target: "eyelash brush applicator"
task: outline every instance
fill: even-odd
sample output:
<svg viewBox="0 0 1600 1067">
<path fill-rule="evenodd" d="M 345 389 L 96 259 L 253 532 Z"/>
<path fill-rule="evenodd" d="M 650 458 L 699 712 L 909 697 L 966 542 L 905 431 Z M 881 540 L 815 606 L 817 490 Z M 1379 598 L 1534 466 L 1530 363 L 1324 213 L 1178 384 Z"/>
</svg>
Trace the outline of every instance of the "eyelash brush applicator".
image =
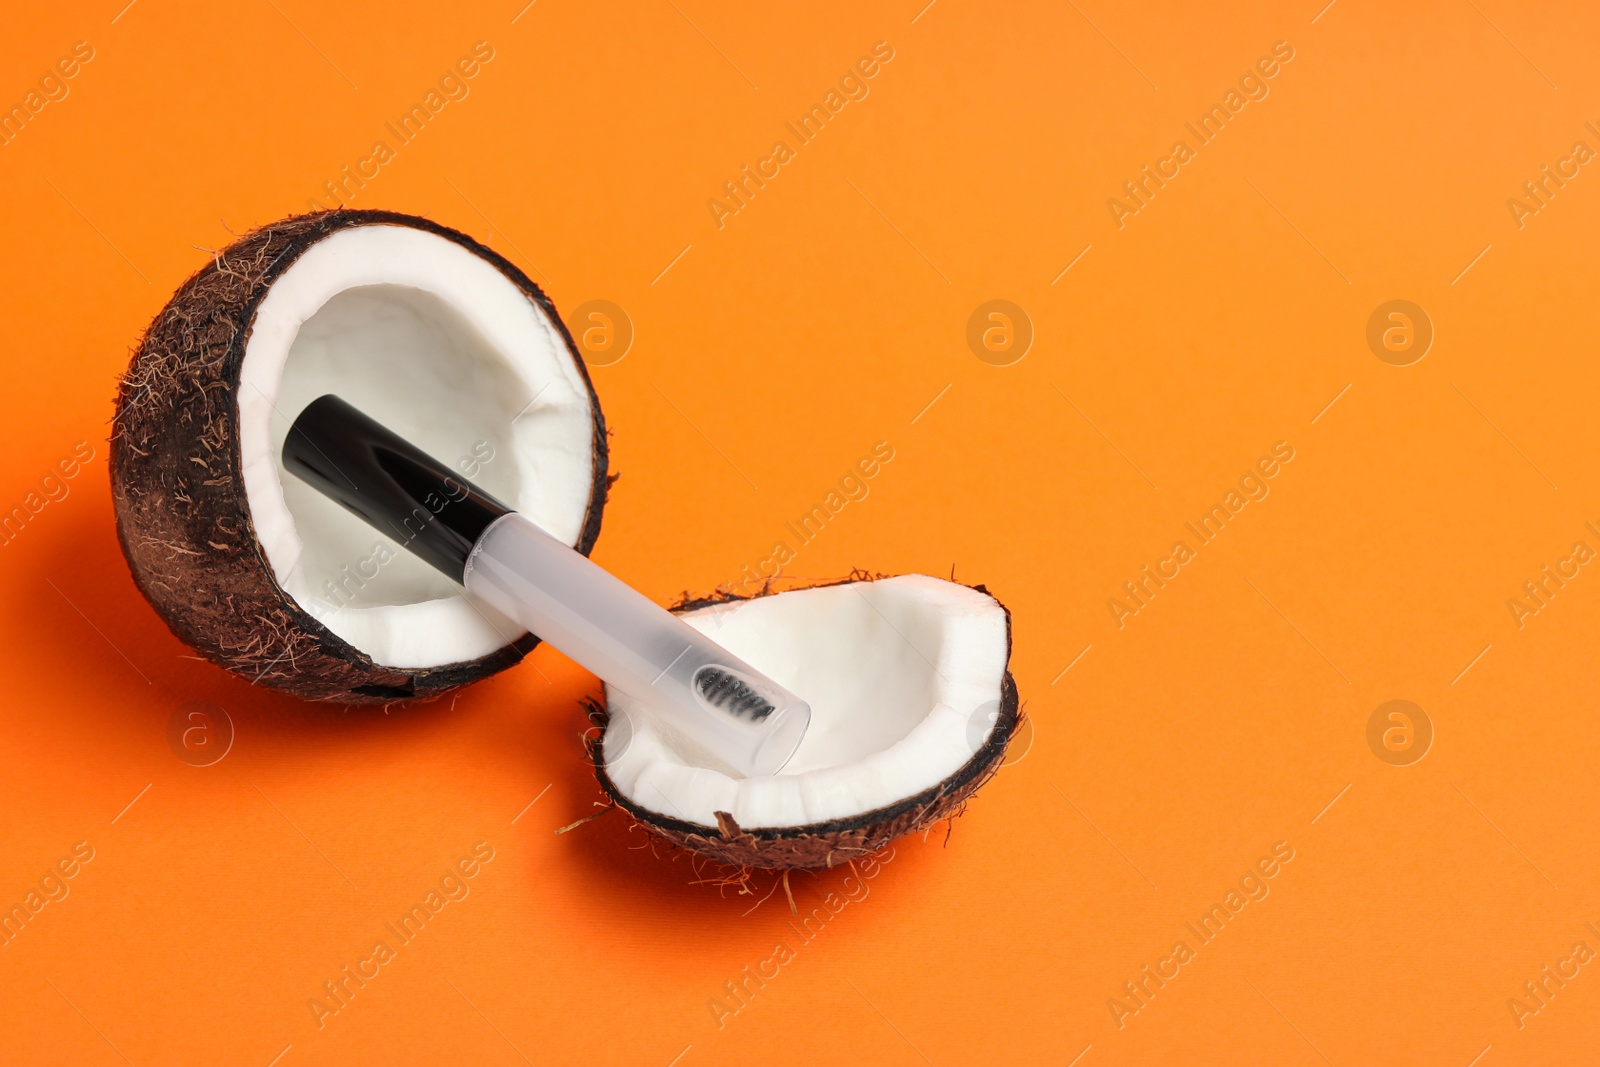
<svg viewBox="0 0 1600 1067">
<path fill-rule="evenodd" d="M 467 595 L 521 624 L 597 676 L 635 698 L 669 726 L 748 777 L 778 773 L 798 748 L 811 719 L 809 705 L 587 558 L 334 394 L 314 400 L 297 417 L 282 447 L 284 467 L 463 586 Z"/>
</svg>

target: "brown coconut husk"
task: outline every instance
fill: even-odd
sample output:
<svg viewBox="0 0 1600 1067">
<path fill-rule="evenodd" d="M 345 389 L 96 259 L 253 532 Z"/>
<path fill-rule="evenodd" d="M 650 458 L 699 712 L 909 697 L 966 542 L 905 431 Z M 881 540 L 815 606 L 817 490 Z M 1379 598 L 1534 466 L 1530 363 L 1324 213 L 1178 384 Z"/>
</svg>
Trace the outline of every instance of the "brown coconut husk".
<svg viewBox="0 0 1600 1067">
<path fill-rule="evenodd" d="M 894 804 L 845 818 L 791 827 L 743 829 L 728 812 L 716 812 L 717 826 L 710 827 L 667 816 L 639 805 L 622 793 L 606 771 L 602 741 L 608 714 L 602 698 L 587 702 L 591 721 L 602 729 L 586 739 L 587 754 L 607 804 L 592 819 L 614 807 L 622 809 L 642 828 L 662 840 L 720 864 L 743 871 L 753 868 L 779 869 L 833 868 L 878 850 L 895 839 L 911 832 L 927 832 L 940 822 L 961 815 L 969 799 L 997 772 L 1023 718 L 1014 678 L 1008 669 L 1003 676 L 998 719 L 985 744 L 960 768 L 938 784 Z M 771 583 L 761 591 L 749 596 L 720 591 L 708 597 L 684 598 L 670 609 L 677 613 L 717 604 L 774 595 Z M 808 584 L 796 588 L 816 588 L 886 577 L 857 570 L 844 580 Z M 1007 629 L 1007 662 L 1011 652 L 1011 616 L 1002 603 Z M 983 584 L 969 587 L 993 597 Z"/>
<path fill-rule="evenodd" d="M 587 554 L 597 539 L 607 490 L 608 448 L 603 417 L 585 366 L 551 301 L 518 267 L 466 235 L 415 216 L 386 211 L 339 210 L 292 217 L 255 230 L 227 247 L 186 281 L 147 329 L 118 388 L 110 451 L 110 472 L 119 541 L 139 589 L 178 637 L 210 660 L 249 680 L 307 699 L 358 704 L 385 704 L 440 695 L 518 663 L 538 642 L 530 633 L 477 660 L 417 670 L 398 670 L 380 665 L 321 625 L 278 587 L 250 520 L 242 475 L 236 397 L 243 357 L 257 307 L 274 281 L 311 245 L 347 227 L 376 224 L 406 226 L 439 235 L 486 259 L 528 296 L 555 323 L 588 389 L 593 419 L 594 480 L 577 550 Z"/>
</svg>

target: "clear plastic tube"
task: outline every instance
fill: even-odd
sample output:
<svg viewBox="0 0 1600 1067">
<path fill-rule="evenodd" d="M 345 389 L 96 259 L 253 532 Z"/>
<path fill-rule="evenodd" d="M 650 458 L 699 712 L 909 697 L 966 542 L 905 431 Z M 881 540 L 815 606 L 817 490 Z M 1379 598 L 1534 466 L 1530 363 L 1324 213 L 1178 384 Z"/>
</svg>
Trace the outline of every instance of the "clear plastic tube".
<svg viewBox="0 0 1600 1067">
<path fill-rule="evenodd" d="M 283 466 L 380 531 L 401 537 L 407 549 L 466 587 L 468 594 L 520 623 L 589 670 L 635 698 L 679 733 L 746 777 L 777 773 L 793 755 L 810 722 L 810 706 L 530 521 L 336 395 L 326 394 L 306 406 L 296 418 L 283 445 Z"/>
<path fill-rule="evenodd" d="M 515 511 L 497 518 L 479 537 L 468 558 L 462 580 L 468 593 L 531 630 L 588 670 L 661 714 L 668 725 L 746 776 L 771 775 L 781 769 L 795 752 L 811 720 L 808 704 Z"/>
</svg>

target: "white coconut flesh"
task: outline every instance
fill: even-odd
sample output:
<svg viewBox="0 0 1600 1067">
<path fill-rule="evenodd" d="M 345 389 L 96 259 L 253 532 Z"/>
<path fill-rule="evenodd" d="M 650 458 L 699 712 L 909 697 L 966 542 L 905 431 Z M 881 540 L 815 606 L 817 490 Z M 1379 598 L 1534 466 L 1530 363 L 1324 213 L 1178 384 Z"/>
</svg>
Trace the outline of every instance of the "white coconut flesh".
<svg viewBox="0 0 1600 1067">
<path fill-rule="evenodd" d="M 943 782 L 971 759 L 995 729 L 1008 655 L 1007 619 L 1000 604 L 982 591 L 931 577 L 910 575 L 794 591 L 716 605 L 683 614 L 684 620 L 810 703 L 813 720 L 797 752 L 778 775 L 746 778 L 663 726 L 647 706 L 608 685 L 609 719 L 602 749 L 608 777 L 626 800 L 649 812 L 714 829 L 717 811 L 729 812 L 743 829 L 792 827 L 849 818 L 895 804 Z"/>
<path fill-rule="evenodd" d="M 253 528 L 280 588 L 331 631 L 384 667 L 419 669 L 478 659 L 521 637 L 525 629 L 465 599 L 459 585 L 283 469 L 280 452 L 288 429 L 305 404 L 326 393 L 336 393 L 571 545 L 578 543 L 593 487 L 593 414 L 584 379 L 552 320 L 493 265 L 444 237 L 404 226 L 374 225 L 342 229 L 306 250 L 274 283 L 258 307 L 242 361 L 238 405 L 244 483 Z"/>
</svg>

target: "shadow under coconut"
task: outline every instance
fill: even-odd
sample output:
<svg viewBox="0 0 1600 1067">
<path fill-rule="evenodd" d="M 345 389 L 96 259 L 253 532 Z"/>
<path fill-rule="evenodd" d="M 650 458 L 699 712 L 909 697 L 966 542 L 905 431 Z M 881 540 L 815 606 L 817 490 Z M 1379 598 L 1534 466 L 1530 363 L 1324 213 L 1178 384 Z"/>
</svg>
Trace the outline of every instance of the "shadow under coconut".
<svg viewBox="0 0 1600 1067">
<path fill-rule="evenodd" d="M 620 914 L 648 914 L 662 922 L 682 921 L 700 926 L 727 910 L 714 887 L 693 884 L 697 877 L 687 855 L 672 856 L 665 842 L 658 842 L 659 857 L 651 853 L 643 830 L 630 830 L 631 821 L 624 812 L 594 806 L 605 800 L 584 747 L 584 733 L 595 733 L 581 706 L 560 709 L 526 707 L 515 741 L 515 764 L 526 768 L 533 793 L 553 777 L 551 791 L 520 819 L 519 830 L 538 835 L 554 835 L 560 875 L 572 880 L 577 899 L 587 901 L 597 919 Z M 538 647 L 516 671 L 551 673 L 552 652 Z M 540 853 L 549 847 L 540 842 Z"/>
<path fill-rule="evenodd" d="M 782 871 L 760 869 L 741 872 L 697 857 L 650 835 L 619 809 L 561 836 L 574 862 L 566 865 L 597 922 L 621 916 L 649 916 L 649 924 L 628 923 L 636 937 L 652 929 L 660 932 L 653 940 L 691 959 L 724 960 L 730 946 L 748 948 L 753 957 L 768 954 L 778 940 L 798 950 L 843 918 L 837 937 L 854 928 L 853 938 L 868 938 L 880 923 L 893 921 L 894 911 L 873 909 L 873 894 L 925 880 L 924 863 L 938 863 L 942 827 L 925 842 L 916 834 L 888 844 L 876 858 L 858 861 L 858 866 L 789 871 L 787 892 Z"/>
<path fill-rule="evenodd" d="M 208 701 L 226 710 L 239 737 L 273 760 L 345 743 L 360 744 L 377 734 L 391 738 L 434 731 L 452 706 L 451 698 L 388 707 L 308 702 L 252 682 L 208 661 L 176 637 L 141 594 L 125 562 L 108 512 L 87 508 L 53 517 L 42 562 L 38 566 L 39 625 L 24 630 L 22 640 L 40 642 L 34 651 L 24 645 L 16 650 L 40 663 L 71 665 L 68 686 L 104 694 L 104 699 L 74 702 L 62 709 L 103 735 L 139 745 L 161 735 L 171 711 L 191 701 Z"/>
<path fill-rule="evenodd" d="M 878 888 L 907 879 L 916 880 L 923 862 L 939 862 L 945 827 L 941 823 L 924 844 L 920 835 L 907 836 L 886 846 L 881 857 L 828 869 L 790 871 L 786 894 L 782 872 L 768 869 L 740 870 L 714 862 L 653 835 L 619 807 L 594 807 L 605 801 L 589 758 L 570 728 L 558 736 L 540 728 L 535 745 L 565 744 L 573 757 L 560 765 L 571 770 L 556 784 L 557 804 L 574 819 L 588 819 L 557 836 L 565 862 L 561 866 L 599 921 L 614 915 L 649 915 L 676 950 L 695 957 L 724 958 L 727 946 L 704 935 L 723 932 L 770 952 L 770 937 L 806 940 L 804 921 L 820 908 L 831 895 L 834 904 L 864 899 Z"/>
<path fill-rule="evenodd" d="M 312 703 L 257 685 L 200 657 L 174 636 L 137 588 L 126 564 L 107 508 L 72 509 L 41 518 L 35 557 L 37 625 L 20 629 L 14 654 L 67 672 L 63 690 L 98 694 L 98 699 L 65 699 L 51 711 L 73 717 L 96 735 L 135 751 L 161 741 L 172 710 L 192 701 L 214 702 L 231 716 L 239 743 L 267 762 L 303 762 L 309 753 L 334 758 L 381 738 L 393 743 L 425 745 L 451 722 L 453 698 L 389 706 Z M 509 746 L 516 765 L 527 767 L 531 794 L 539 779 L 554 781 L 529 831 L 547 835 L 563 824 L 601 813 L 556 837 L 561 870 L 597 916 L 648 914 L 684 952 L 719 952 L 708 931 L 764 939 L 769 925 L 781 930 L 811 914 L 831 894 L 847 899 L 852 868 L 792 872 L 788 883 L 801 917 L 794 919 L 778 871 L 738 872 L 671 845 L 636 825 L 626 811 L 594 807 L 603 798 L 581 739 L 587 721 L 576 700 L 583 690 L 550 662 L 554 653 L 538 649 L 527 662 L 460 692 L 462 701 L 498 690 L 493 699 L 517 702 L 520 711 L 488 740 Z M 874 875 L 873 889 L 915 875 L 922 862 L 939 860 L 915 836 L 892 844 L 894 858 Z M 517 684 L 541 665 L 555 678 L 554 692 L 544 699 L 545 686 Z"/>
<path fill-rule="evenodd" d="M 64 701 L 56 710 L 86 721 L 99 736 L 135 743 L 150 737 L 151 718 L 164 718 L 174 695 L 216 687 L 204 665 L 180 658 L 191 652 L 173 637 L 136 588 L 119 548 L 108 508 L 79 507 L 41 516 L 21 536 L 39 539 L 29 550 L 44 557 L 31 567 L 37 587 L 27 602 L 36 609 L 35 625 L 18 629 L 12 653 L 40 664 L 48 664 L 60 671 L 63 692 L 88 691 L 100 699 Z"/>
</svg>

